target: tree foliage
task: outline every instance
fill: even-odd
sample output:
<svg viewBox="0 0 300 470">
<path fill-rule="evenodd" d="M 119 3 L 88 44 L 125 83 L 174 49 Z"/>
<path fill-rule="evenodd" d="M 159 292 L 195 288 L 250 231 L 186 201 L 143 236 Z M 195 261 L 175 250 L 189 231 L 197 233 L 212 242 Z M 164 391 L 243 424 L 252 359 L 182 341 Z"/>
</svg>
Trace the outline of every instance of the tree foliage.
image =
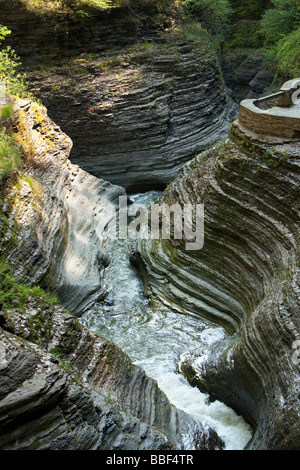
<svg viewBox="0 0 300 470">
<path fill-rule="evenodd" d="M 264 12 L 269 8 L 271 0 L 230 0 L 231 6 L 234 11 L 235 17 L 239 19 L 260 20 Z"/>
<path fill-rule="evenodd" d="M 296 30 L 295 30 L 285 38 L 280 40 L 277 46 L 278 73 L 282 77 L 285 79 L 300 77 L 300 46 L 299 48 L 300 40 L 300 27 Z"/>
<path fill-rule="evenodd" d="M 182 5 L 185 11 L 189 14 L 198 19 L 201 23 L 207 30 L 213 34 L 221 36 L 223 35 L 225 27 L 229 20 L 230 16 L 233 12 L 233 11 L 228 0 L 182 0 Z"/>
<path fill-rule="evenodd" d="M 119 0 L 20 0 L 26 9 L 40 15 L 65 14 L 81 11 L 86 7 L 92 7 L 101 9 L 105 9 L 113 7 L 118 5 Z"/>
<path fill-rule="evenodd" d="M 6 92 L 12 94 L 19 96 L 24 96 L 27 92 L 27 87 L 25 81 L 25 75 L 19 72 L 20 65 L 20 61 L 16 53 L 12 50 L 10 46 L 5 47 L 1 46 L 1 42 L 12 32 L 6 27 L 0 24 L 0 82 L 6 86 Z"/>
<path fill-rule="evenodd" d="M 264 33 L 267 43 L 273 44 L 285 37 L 292 32 L 299 23 L 300 19 L 300 4 L 299 0 L 272 0 L 272 6 L 264 14 L 262 18 L 261 25 L 262 32 Z"/>
<path fill-rule="evenodd" d="M 0 80 L 6 87 L 6 92 L 21 97 L 27 94 L 26 75 L 19 72 L 20 62 L 18 57 L 14 51 L 8 46 L 0 51 Z"/>
<path fill-rule="evenodd" d="M 6 26 L 0 25 L 0 42 L 4 40 L 7 35 L 11 34 L 11 32 Z"/>
</svg>

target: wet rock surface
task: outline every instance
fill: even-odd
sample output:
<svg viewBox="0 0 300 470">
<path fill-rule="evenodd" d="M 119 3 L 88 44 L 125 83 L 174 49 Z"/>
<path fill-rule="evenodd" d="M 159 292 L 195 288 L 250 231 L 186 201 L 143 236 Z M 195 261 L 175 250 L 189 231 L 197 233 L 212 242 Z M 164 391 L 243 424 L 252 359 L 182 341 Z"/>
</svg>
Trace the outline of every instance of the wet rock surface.
<svg viewBox="0 0 300 470">
<path fill-rule="evenodd" d="M 118 203 L 118 197 L 125 194 L 124 188 L 112 185 L 106 181 L 95 178 L 71 163 L 68 158 L 72 145 L 71 140 L 49 119 L 45 108 L 29 101 L 19 100 L 14 104 L 15 112 L 11 119 L 10 125 L 23 149 L 25 162 L 22 172 L 8 180 L 4 188 L 1 224 L 3 236 L 2 243 L 9 263 L 17 277 L 22 278 L 31 285 L 40 282 L 57 292 L 64 306 L 74 311 L 82 311 L 95 301 L 105 295 L 102 286 L 103 271 L 109 262 L 108 254 L 103 251 L 103 234 L 106 225 L 111 218 Z"/>
<path fill-rule="evenodd" d="M 185 167 L 177 178 L 163 194 L 161 201 L 170 204 L 198 203 L 205 205 L 205 243 L 200 251 L 186 251 L 182 240 L 140 241 L 133 259 L 143 274 L 149 295 L 156 295 L 169 305 L 207 318 L 226 327 L 229 337 L 212 350 L 204 348 L 190 354 L 181 369 L 193 384 L 210 393 L 213 398 L 223 401 L 243 416 L 253 427 L 255 432 L 248 449 L 294 449 L 299 447 L 300 438 L 297 423 L 299 407 L 299 365 L 295 358 L 295 341 L 299 336 L 299 197 L 299 141 L 269 145 L 241 132 L 236 123 L 228 141 L 199 156 Z"/>
<path fill-rule="evenodd" d="M 0 450 L 82 450 L 86 449 L 141 450 L 145 449 L 162 450 L 184 449 L 187 441 L 197 449 L 221 449 L 223 444 L 214 431 L 200 425 L 188 415 L 172 406 L 155 381 L 147 377 L 142 369 L 132 365 L 128 357 L 114 345 L 88 332 L 74 317 L 58 307 L 52 307 L 39 298 L 30 298 L 23 312 L 11 311 L 5 313 L 5 322 L 0 331 Z"/>
<path fill-rule="evenodd" d="M 174 407 L 158 386 L 142 369 L 132 364 L 128 356 L 112 344 L 92 334 L 79 323 L 76 318 L 59 307 L 52 307 L 39 298 L 30 298 L 22 310 L 1 310 L 0 347 L 0 449 L 48 449 L 52 450 L 95 449 L 182 449 L 186 447 L 200 449 L 220 449 L 224 444 L 210 427 L 201 425 L 190 416 Z M 19 140 L 24 154 L 24 163 L 17 173 L 9 177 L 3 189 L 3 205 L 1 211 L 2 251 L 14 274 L 29 284 L 41 282 L 57 291 L 63 303 L 78 312 L 103 295 L 102 284 L 102 273 L 109 260 L 102 247 L 102 232 L 110 219 L 115 206 L 115 198 L 124 194 L 124 190 L 88 174 L 67 160 L 72 142 L 47 116 L 46 109 L 29 101 L 17 100 L 14 104 L 14 114 L 11 118 L 10 129 Z"/>
</svg>

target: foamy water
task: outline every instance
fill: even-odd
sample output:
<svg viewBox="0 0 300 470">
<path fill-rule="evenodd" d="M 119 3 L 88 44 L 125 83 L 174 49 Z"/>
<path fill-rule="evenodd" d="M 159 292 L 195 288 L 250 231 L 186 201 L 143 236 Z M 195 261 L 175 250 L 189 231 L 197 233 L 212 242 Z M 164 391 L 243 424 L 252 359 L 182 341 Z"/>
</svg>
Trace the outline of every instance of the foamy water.
<svg viewBox="0 0 300 470">
<path fill-rule="evenodd" d="M 159 386 L 166 394 L 172 404 L 193 416 L 198 421 L 210 425 L 225 442 L 226 450 L 238 450 L 243 449 L 252 436 L 252 431 L 246 422 L 231 409 L 219 401 L 210 402 L 208 395 L 191 386 L 183 376 L 177 372 L 177 365 L 180 361 L 180 356 L 189 350 L 194 350 L 202 345 L 211 346 L 226 336 L 223 328 L 214 327 L 209 323 L 190 316 L 177 313 L 162 304 L 150 305 L 143 293 L 143 285 L 136 271 L 131 265 L 129 259 L 129 254 L 132 248 L 132 242 L 128 240 L 111 240 L 107 239 L 107 250 L 110 254 L 111 262 L 105 277 L 106 288 L 109 292 L 109 299 L 113 305 L 98 305 L 85 314 L 82 318 L 82 322 L 90 329 L 105 338 L 112 341 L 130 356 L 133 362 L 143 368 L 148 375 L 157 381 Z M 153 191 L 142 195 L 137 195 L 133 198 L 135 202 L 152 203 L 159 194 Z M 187 449 L 189 441 L 187 437 Z"/>
</svg>

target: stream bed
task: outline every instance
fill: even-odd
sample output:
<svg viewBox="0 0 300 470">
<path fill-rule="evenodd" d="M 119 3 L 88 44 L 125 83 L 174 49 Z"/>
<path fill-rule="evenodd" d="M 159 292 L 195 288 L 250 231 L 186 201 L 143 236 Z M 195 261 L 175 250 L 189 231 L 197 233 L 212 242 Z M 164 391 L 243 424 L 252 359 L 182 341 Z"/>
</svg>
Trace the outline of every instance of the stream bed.
<svg viewBox="0 0 300 470">
<path fill-rule="evenodd" d="M 201 344 L 212 345 L 226 336 L 223 327 L 217 327 L 201 319 L 175 312 L 158 301 L 154 303 L 149 301 L 144 294 L 144 286 L 136 270 L 131 264 L 129 258 L 134 242 L 129 239 L 125 240 L 107 238 L 105 247 L 110 256 L 111 261 L 105 275 L 105 288 L 109 293 L 108 302 L 97 304 L 83 315 L 81 319 L 82 323 L 92 331 L 114 343 L 129 355 L 133 363 L 143 368 L 148 375 L 156 380 L 161 390 L 165 392 L 172 404 L 190 414 L 198 421 L 210 425 L 224 441 L 226 450 L 239 450 L 243 449 L 252 436 L 252 430 L 244 420 L 224 404 L 218 401 L 210 402 L 208 395 L 191 386 L 183 376 L 177 372 L 177 366 L 180 360 L 180 356 L 189 350 L 199 348 Z M 135 203 L 148 204 L 154 203 L 160 193 L 153 191 L 143 194 L 131 195 L 130 199 Z"/>
</svg>

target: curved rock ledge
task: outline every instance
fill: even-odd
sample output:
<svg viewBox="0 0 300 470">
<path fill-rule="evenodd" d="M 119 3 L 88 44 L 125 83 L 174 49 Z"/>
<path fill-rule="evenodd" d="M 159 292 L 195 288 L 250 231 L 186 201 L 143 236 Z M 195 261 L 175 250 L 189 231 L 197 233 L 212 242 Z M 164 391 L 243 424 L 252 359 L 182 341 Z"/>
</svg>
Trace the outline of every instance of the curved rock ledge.
<svg viewBox="0 0 300 470">
<path fill-rule="evenodd" d="M 172 32 L 175 22 L 166 15 L 161 15 L 151 2 L 136 2 L 134 13 L 126 6 L 109 10 L 87 9 L 91 15 L 84 22 L 78 17 L 40 16 L 25 9 L 20 0 L 10 0 L 9 5 L 4 2 L 0 12 L 0 20 L 14 33 L 6 39 L 21 57 L 34 95 L 42 100 L 50 116 L 74 142 L 70 158 L 72 162 L 91 174 L 127 188 L 129 193 L 164 188 L 177 174 L 183 164 L 227 134 L 233 113 L 237 113 L 237 106 L 228 96 L 214 48 L 209 37 L 201 27 L 189 34 Z"/>
<path fill-rule="evenodd" d="M 74 144 L 70 157 L 71 161 L 92 174 L 123 186 L 130 192 L 164 188 L 177 174 L 179 169 L 198 152 L 208 147 L 228 134 L 230 118 L 236 107 L 227 96 L 226 89 L 221 80 L 217 62 L 207 44 L 169 39 L 165 42 L 142 42 L 131 48 L 120 48 L 107 55 L 90 56 L 86 54 L 42 71 L 29 72 L 31 87 L 36 96 L 42 99 L 50 116 L 71 138 Z"/>
<path fill-rule="evenodd" d="M 187 414 L 171 405 L 167 397 L 158 387 L 157 382 L 148 377 L 142 369 L 132 364 L 128 356 L 112 344 L 90 333 L 75 318 L 60 307 L 52 307 L 40 298 L 29 298 L 26 307 L 21 310 L 1 311 L 0 342 L 0 450 L 45 449 L 52 450 L 111 449 L 115 450 L 156 449 L 222 449 L 224 444 L 210 427 L 201 425 Z M 1 250 L 16 275 L 32 285 L 40 281 L 58 291 L 63 303 L 79 312 L 104 294 L 101 286 L 103 270 L 109 260 L 102 248 L 102 235 L 115 207 L 116 197 L 125 194 L 123 189 L 93 177 L 68 161 L 71 141 L 47 116 L 46 109 L 33 102 L 18 100 L 14 104 L 14 114 L 11 118 L 10 129 L 22 146 L 24 163 L 15 174 L 10 176 L 2 187 L 3 198 L 1 210 Z"/>
<path fill-rule="evenodd" d="M 241 131 L 235 122 L 229 140 L 200 155 L 185 166 L 178 177 L 163 194 L 161 201 L 167 204 L 202 203 L 205 208 L 205 239 L 203 248 L 198 251 L 185 251 L 184 240 L 140 241 L 133 258 L 144 276 L 148 295 L 153 294 L 180 311 L 203 316 L 215 323 L 223 325 L 229 333 L 228 339 L 211 352 L 204 346 L 183 361 L 182 369 L 192 383 L 233 408 L 253 426 L 255 433 L 249 449 L 294 449 L 299 447 L 300 437 L 298 424 L 299 400 L 299 365 L 292 362 L 293 344 L 299 337 L 299 205 L 299 143 L 267 145 Z"/>
<path fill-rule="evenodd" d="M 4 188 L 1 223 L 2 239 L 1 245 L 16 276 L 24 278 L 30 285 L 39 282 L 57 292 L 64 306 L 73 311 L 81 312 L 98 299 L 103 297 L 102 280 L 103 272 L 109 261 L 108 255 L 102 249 L 103 232 L 113 213 L 119 196 L 125 194 L 124 189 L 90 175 L 68 160 L 72 144 L 71 140 L 49 119 L 45 108 L 29 101 L 18 100 L 14 104 L 15 113 L 11 120 L 10 127 L 23 149 L 25 163 L 19 173 L 8 180 Z"/>
<path fill-rule="evenodd" d="M 171 405 L 164 393 L 158 387 L 156 381 L 147 377 L 142 369 L 133 365 L 128 357 L 118 348 L 101 338 L 91 334 L 75 318 L 58 307 L 51 307 L 40 298 L 30 298 L 23 312 L 11 311 L 4 314 L 3 330 L 0 326 L 0 450 L 7 450 L 141 450 L 167 450 L 184 449 L 188 445 L 195 449 L 204 450 L 221 449 L 223 444 L 214 431 L 208 427 L 203 427 L 190 416 Z"/>
</svg>

